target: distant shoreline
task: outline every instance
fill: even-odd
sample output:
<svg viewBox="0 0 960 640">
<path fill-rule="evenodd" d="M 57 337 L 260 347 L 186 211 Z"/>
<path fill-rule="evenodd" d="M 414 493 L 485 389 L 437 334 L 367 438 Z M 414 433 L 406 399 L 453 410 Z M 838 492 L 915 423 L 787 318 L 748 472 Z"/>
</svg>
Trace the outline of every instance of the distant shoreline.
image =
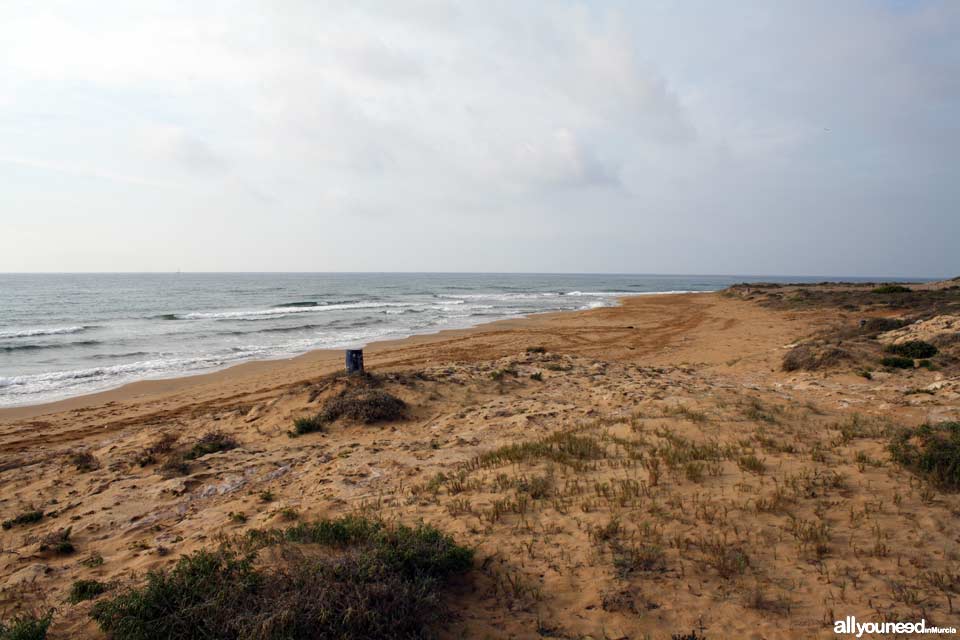
<svg viewBox="0 0 960 640">
<path fill-rule="evenodd" d="M 147 378 L 126 382 L 111 388 L 49 401 L 0 407 L 0 423 L 57 412 L 80 409 L 89 406 L 181 391 L 192 385 L 213 383 L 230 378 L 256 376 L 268 369 L 307 364 L 322 367 L 325 374 L 342 367 L 343 349 L 330 349 L 313 349 L 291 357 L 252 359 L 212 370 L 162 378 Z M 557 316 L 574 316 L 619 308 L 628 300 L 636 298 L 697 296 L 716 295 L 716 291 L 701 292 L 697 291 L 672 292 L 641 292 L 617 298 L 617 306 L 561 311 L 548 311 L 512 318 L 499 319 L 464 328 L 442 329 L 434 332 L 414 334 L 399 338 L 374 341 L 363 347 L 369 364 L 382 351 L 412 345 L 418 345 L 476 333 L 483 333 L 504 328 L 513 328 L 515 324 Z"/>
</svg>

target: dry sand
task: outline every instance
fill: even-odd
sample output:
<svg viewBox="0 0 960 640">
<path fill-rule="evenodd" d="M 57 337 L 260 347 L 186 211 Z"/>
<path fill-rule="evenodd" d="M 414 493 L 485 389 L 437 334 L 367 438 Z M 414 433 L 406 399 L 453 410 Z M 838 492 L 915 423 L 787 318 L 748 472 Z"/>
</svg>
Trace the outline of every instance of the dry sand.
<svg viewBox="0 0 960 640">
<path fill-rule="evenodd" d="M 113 391 L 46 405 L 0 410 L 0 519 L 37 509 L 47 514 L 40 522 L 0 531 L 0 609 L 57 607 L 50 637 L 102 637 L 87 615 L 91 603 L 69 604 L 65 597 L 72 582 L 83 577 L 134 585 L 148 569 L 172 565 L 182 553 L 214 545 L 218 537 L 299 518 L 332 517 L 363 509 L 383 518 L 434 524 L 477 550 L 476 570 L 449 594 L 456 616 L 441 633 L 448 638 L 665 638 L 694 629 L 708 638 L 832 638 L 834 620 L 853 614 L 863 621 L 927 619 L 928 623 L 960 625 L 951 597 L 960 584 L 960 544 L 956 530 L 959 496 L 934 490 L 890 461 L 886 446 L 890 426 L 960 417 L 960 398 L 939 372 L 919 370 L 865 379 L 849 373 L 782 373 L 779 366 L 786 346 L 838 320 L 834 310 L 781 311 L 719 294 L 630 297 L 620 307 L 540 316 L 373 345 L 365 350 L 368 369 L 386 376 L 382 386 L 411 405 L 407 420 L 381 425 L 335 424 L 328 432 L 288 438 L 292 418 L 313 413 L 340 385 L 325 375 L 342 367 L 342 352 L 315 352 L 287 361 L 250 363 L 209 375 L 133 384 Z M 236 437 L 239 447 L 201 457 L 182 476 L 136 460 L 163 434 L 174 434 L 185 448 L 214 428 Z M 482 455 L 508 444 L 574 435 L 594 447 L 573 462 Z M 69 526 L 76 553 L 61 556 L 38 550 L 42 536 Z M 81 466 L 70 456 L 82 451 L 94 457 Z M 932 384 L 933 393 L 907 393 Z"/>
</svg>

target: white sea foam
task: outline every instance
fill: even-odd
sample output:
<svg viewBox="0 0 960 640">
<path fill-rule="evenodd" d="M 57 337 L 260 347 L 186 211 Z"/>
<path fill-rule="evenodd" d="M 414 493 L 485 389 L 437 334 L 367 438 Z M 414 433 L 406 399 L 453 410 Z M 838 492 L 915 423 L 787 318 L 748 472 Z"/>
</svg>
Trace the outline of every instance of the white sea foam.
<svg viewBox="0 0 960 640">
<path fill-rule="evenodd" d="M 238 319 L 262 317 L 270 317 L 304 313 L 312 313 L 342 310 L 372 309 L 413 306 L 413 303 L 387 302 L 359 302 L 311 306 L 299 306 L 277 307 L 266 309 L 256 309 L 207 312 L 194 312 L 178 315 L 177 318 L 189 320 L 210 319 L 216 320 L 223 319 Z"/>
<path fill-rule="evenodd" d="M 51 335 L 57 335 L 78 333 L 83 331 L 88 327 L 80 326 L 69 326 L 67 327 L 41 328 L 16 330 L 10 331 L 0 331 L 0 339 L 11 339 Z"/>
</svg>

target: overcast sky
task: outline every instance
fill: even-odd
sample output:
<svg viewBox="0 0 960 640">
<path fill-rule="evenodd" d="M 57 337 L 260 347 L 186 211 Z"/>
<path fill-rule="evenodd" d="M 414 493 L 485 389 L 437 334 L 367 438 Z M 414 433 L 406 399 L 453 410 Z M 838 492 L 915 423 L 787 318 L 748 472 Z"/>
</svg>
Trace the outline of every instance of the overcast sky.
<svg viewBox="0 0 960 640">
<path fill-rule="evenodd" d="M 0 271 L 499 271 L 943 276 L 960 274 L 960 2 L 826 0 L 555 2 L 317 1 L 11 1 L 0 2 Z"/>
</svg>

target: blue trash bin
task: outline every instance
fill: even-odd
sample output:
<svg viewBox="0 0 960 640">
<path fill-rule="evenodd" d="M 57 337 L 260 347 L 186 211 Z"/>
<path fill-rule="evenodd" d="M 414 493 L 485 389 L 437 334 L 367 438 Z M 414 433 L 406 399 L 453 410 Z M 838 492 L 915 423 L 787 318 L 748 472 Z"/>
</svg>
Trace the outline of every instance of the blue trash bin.
<svg viewBox="0 0 960 640">
<path fill-rule="evenodd" d="M 363 373 L 364 369 L 363 356 L 363 349 L 347 349 L 345 357 L 346 370 L 348 374 L 359 373 Z"/>
</svg>

